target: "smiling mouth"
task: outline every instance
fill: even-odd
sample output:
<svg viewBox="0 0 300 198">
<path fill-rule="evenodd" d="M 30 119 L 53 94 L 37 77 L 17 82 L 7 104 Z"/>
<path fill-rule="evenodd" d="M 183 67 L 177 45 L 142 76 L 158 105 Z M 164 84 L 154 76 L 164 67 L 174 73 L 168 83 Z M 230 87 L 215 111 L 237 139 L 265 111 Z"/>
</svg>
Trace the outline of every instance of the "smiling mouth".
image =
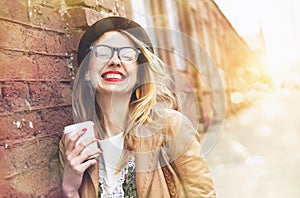
<svg viewBox="0 0 300 198">
<path fill-rule="evenodd" d="M 101 76 L 104 80 L 109 81 L 118 82 L 116 81 L 121 81 L 125 79 L 125 75 L 124 75 L 120 72 L 107 72 L 102 75 Z"/>
</svg>

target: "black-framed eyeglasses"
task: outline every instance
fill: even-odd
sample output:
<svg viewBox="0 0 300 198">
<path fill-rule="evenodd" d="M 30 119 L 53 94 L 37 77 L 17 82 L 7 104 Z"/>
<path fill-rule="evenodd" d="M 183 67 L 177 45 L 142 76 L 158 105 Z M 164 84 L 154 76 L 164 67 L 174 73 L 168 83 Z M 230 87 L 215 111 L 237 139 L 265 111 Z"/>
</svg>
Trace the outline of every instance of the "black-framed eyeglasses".
<svg viewBox="0 0 300 198">
<path fill-rule="evenodd" d="M 114 52 L 117 51 L 117 55 L 120 60 L 126 62 L 135 62 L 141 52 L 138 49 L 130 47 L 125 47 L 117 48 L 106 45 L 94 45 L 96 46 L 91 46 L 90 49 L 91 50 L 94 57 L 98 60 L 104 61 L 108 61 L 114 56 Z"/>
</svg>

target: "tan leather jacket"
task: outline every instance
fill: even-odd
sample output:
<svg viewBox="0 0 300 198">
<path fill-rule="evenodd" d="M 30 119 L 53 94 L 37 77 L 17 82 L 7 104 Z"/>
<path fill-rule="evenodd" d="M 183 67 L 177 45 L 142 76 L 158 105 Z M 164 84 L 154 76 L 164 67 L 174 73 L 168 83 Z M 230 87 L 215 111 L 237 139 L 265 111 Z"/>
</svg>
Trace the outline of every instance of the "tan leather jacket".
<svg viewBox="0 0 300 198">
<path fill-rule="evenodd" d="M 156 133 L 151 136 L 140 138 L 135 155 L 136 177 L 136 183 L 137 193 L 139 198 L 149 198 L 156 197 L 165 198 L 174 197 L 211 198 L 216 197 L 212 180 L 210 177 L 208 168 L 205 162 L 200 156 L 200 146 L 198 136 L 189 121 L 178 112 L 168 111 L 168 115 L 172 115 L 166 117 L 166 127 L 164 127 L 166 134 L 164 135 Z M 79 191 L 82 198 L 97 198 L 99 185 L 98 172 L 99 165 L 97 164 L 88 169 L 84 175 L 81 187 Z M 65 158 L 64 137 L 62 137 L 59 147 L 60 151 L 61 173 L 63 172 Z M 166 168 L 161 168 L 163 166 Z"/>
</svg>

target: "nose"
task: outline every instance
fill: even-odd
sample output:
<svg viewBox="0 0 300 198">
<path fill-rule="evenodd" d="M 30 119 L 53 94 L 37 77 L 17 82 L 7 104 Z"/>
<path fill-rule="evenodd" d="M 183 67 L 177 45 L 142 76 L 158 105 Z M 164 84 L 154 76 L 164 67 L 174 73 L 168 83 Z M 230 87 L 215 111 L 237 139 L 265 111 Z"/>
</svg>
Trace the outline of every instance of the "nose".
<svg viewBox="0 0 300 198">
<path fill-rule="evenodd" d="M 120 66 L 121 64 L 121 60 L 119 56 L 118 51 L 114 51 L 114 53 L 110 60 L 109 65 L 110 66 Z"/>
</svg>

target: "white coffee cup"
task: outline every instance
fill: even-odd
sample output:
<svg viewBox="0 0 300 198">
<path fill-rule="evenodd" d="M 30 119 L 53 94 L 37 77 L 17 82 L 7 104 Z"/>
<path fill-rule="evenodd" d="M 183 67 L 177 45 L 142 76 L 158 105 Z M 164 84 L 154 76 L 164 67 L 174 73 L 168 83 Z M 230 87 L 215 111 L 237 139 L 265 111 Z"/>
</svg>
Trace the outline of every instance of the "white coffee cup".
<svg viewBox="0 0 300 198">
<path fill-rule="evenodd" d="M 76 145 L 81 142 L 87 147 L 81 152 L 83 153 L 88 152 L 91 154 L 95 153 L 99 150 L 98 145 L 98 143 L 96 142 L 89 144 L 91 141 L 91 140 L 95 139 L 94 126 L 94 122 L 92 121 L 87 121 L 79 123 L 70 125 L 65 127 L 64 129 L 64 133 L 68 139 L 70 138 L 77 133 L 81 133 L 82 131 L 82 129 L 86 128 L 87 130 L 80 138 L 77 142 Z M 98 156 L 98 154 L 94 155 L 89 158 L 93 158 Z"/>
</svg>

